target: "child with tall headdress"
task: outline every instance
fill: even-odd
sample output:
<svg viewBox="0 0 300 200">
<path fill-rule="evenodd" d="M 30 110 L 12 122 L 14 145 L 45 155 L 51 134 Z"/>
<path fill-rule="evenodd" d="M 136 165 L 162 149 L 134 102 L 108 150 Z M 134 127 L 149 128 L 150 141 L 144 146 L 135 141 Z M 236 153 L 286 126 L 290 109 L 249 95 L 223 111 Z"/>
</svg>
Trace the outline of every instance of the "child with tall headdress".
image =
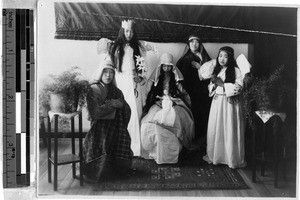
<svg viewBox="0 0 300 200">
<path fill-rule="evenodd" d="M 141 58 L 145 56 L 145 51 L 153 50 L 156 51 L 156 49 L 148 43 L 144 42 L 138 40 L 137 35 L 134 28 L 135 26 L 135 21 L 131 20 L 124 20 L 120 29 L 118 36 L 115 41 L 111 43 L 109 51 L 112 60 L 116 69 L 116 79 L 117 85 L 123 93 L 125 99 L 128 103 L 131 109 L 131 117 L 128 126 L 128 130 L 132 141 L 131 146 L 135 156 L 140 156 L 141 154 L 140 122 L 142 115 L 142 107 L 144 106 L 146 97 L 145 90 L 146 77 L 144 73 L 146 69 L 139 65 Z"/>
</svg>

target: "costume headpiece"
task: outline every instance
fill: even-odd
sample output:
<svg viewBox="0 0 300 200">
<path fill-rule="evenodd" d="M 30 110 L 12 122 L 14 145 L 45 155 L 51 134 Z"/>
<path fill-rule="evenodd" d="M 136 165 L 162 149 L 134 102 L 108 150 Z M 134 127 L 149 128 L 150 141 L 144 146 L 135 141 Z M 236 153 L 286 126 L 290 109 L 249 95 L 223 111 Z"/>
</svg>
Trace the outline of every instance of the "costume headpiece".
<svg viewBox="0 0 300 200">
<path fill-rule="evenodd" d="M 96 83 L 102 80 L 101 79 L 101 78 L 103 74 L 103 70 L 109 68 L 107 69 L 112 69 L 115 73 L 115 69 L 112 61 L 109 55 L 107 53 L 105 56 L 104 54 L 104 59 L 101 61 L 100 62 L 98 66 L 99 66 L 99 67 L 95 73 L 94 72 L 90 81 L 90 83 Z M 116 83 L 115 78 L 114 76 L 112 83 L 116 86 Z"/>
<path fill-rule="evenodd" d="M 122 28 L 127 29 L 132 29 L 134 24 L 134 21 L 132 20 L 126 20 L 122 21 Z"/>
<path fill-rule="evenodd" d="M 104 63 L 103 61 L 102 66 L 103 69 L 107 68 L 112 69 L 115 71 L 115 69 L 112 61 L 109 55 L 106 55 L 104 59 Z"/>
<path fill-rule="evenodd" d="M 200 42 L 201 41 L 199 36 L 197 34 L 193 34 L 189 36 L 188 41 L 189 43 L 191 40 L 195 40 L 194 39 L 199 41 Z"/>
<path fill-rule="evenodd" d="M 168 53 L 165 53 L 161 55 L 160 60 L 160 65 L 164 64 L 166 65 L 170 65 L 174 66 L 173 61 L 173 57 L 172 55 Z"/>
<path fill-rule="evenodd" d="M 161 68 L 163 64 L 166 65 L 172 65 L 173 67 L 173 69 L 172 70 L 175 75 L 175 80 L 178 81 L 183 80 L 183 76 L 181 72 L 179 70 L 173 63 L 173 57 L 172 55 L 168 53 L 165 53 L 161 55 L 159 64 L 155 71 L 153 72 L 149 78 L 153 83 L 154 81 L 154 86 L 157 86 L 159 77 L 160 75 Z"/>
</svg>

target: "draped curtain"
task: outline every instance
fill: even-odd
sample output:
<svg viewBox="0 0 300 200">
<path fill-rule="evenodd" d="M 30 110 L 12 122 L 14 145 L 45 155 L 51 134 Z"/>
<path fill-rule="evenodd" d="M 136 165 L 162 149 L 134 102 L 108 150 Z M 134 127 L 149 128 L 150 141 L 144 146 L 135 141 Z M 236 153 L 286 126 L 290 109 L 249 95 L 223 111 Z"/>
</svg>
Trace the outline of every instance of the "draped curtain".
<svg viewBox="0 0 300 200">
<path fill-rule="evenodd" d="M 122 20 L 127 19 L 135 19 L 136 23 L 136 31 L 140 39 L 156 42 L 185 42 L 188 35 L 194 32 L 198 32 L 201 36 L 204 42 L 253 42 L 256 33 L 262 32 L 279 33 L 296 35 L 297 31 L 296 22 L 297 8 L 261 7 L 225 6 L 195 5 L 151 4 L 96 3 L 75 3 L 55 2 L 56 32 L 55 38 L 60 39 L 91 40 L 97 40 L 103 37 L 112 39 L 116 38 Z"/>
</svg>

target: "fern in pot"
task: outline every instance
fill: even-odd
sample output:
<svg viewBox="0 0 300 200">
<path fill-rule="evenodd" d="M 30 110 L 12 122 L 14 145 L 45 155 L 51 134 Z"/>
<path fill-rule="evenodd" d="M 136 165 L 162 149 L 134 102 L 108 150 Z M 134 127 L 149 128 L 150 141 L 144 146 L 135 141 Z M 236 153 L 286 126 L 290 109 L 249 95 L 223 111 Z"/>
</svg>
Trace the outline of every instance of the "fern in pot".
<svg viewBox="0 0 300 200">
<path fill-rule="evenodd" d="M 251 129 L 254 130 L 255 126 L 254 119 L 255 111 L 260 111 L 281 112 L 285 112 L 285 108 L 287 100 L 292 92 L 292 88 L 288 86 L 287 82 L 284 80 L 283 75 L 284 66 L 280 66 L 268 77 L 263 77 L 261 78 L 253 76 L 247 77 L 247 81 L 246 88 L 243 94 L 245 115 L 248 123 Z"/>
<path fill-rule="evenodd" d="M 39 94 L 39 103 L 40 115 L 46 116 L 49 110 L 55 113 L 61 113 L 68 114 L 76 112 L 78 108 L 85 105 L 86 98 L 89 88 L 89 84 L 87 80 L 80 79 L 81 74 L 79 71 L 80 67 L 73 67 L 68 70 L 64 71 L 60 74 L 56 75 L 49 75 L 51 80 L 44 85 Z M 59 127 L 62 132 L 66 132 L 69 128 L 69 120 L 60 116 Z"/>
</svg>

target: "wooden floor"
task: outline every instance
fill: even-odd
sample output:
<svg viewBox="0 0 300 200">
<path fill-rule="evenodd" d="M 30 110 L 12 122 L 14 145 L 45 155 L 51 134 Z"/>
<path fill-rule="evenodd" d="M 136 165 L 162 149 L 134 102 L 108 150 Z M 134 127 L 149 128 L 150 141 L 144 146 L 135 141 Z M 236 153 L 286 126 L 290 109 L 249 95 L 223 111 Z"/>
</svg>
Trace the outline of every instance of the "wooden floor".
<svg viewBox="0 0 300 200">
<path fill-rule="evenodd" d="M 80 186 L 78 179 L 73 179 L 72 176 L 71 165 L 58 166 L 58 191 L 53 191 L 53 183 L 48 183 L 47 160 L 47 148 L 40 141 L 38 174 L 37 191 L 37 195 L 40 197 L 54 197 L 58 195 L 79 195 L 83 196 L 88 195 L 94 195 L 115 197 L 120 196 L 147 197 L 160 197 L 175 196 L 180 197 L 184 196 L 189 197 L 292 197 L 296 198 L 296 167 L 289 165 L 288 168 L 287 180 L 284 182 L 280 176 L 279 183 L 279 188 L 274 188 L 272 172 L 269 168 L 266 168 L 266 173 L 264 177 L 261 177 L 259 171 L 257 173 L 257 182 L 252 184 L 251 177 L 251 168 L 247 167 L 239 170 L 239 172 L 250 189 L 238 190 L 212 190 L 170 191 L 109 191 L 111 192 L 103 191 L 93 191 L 91 184 L 84 183 L 84 186 Z M 59 154 L 70 153 L 70 139 L 66 138 L 59 139 Z"/>
</svg>

